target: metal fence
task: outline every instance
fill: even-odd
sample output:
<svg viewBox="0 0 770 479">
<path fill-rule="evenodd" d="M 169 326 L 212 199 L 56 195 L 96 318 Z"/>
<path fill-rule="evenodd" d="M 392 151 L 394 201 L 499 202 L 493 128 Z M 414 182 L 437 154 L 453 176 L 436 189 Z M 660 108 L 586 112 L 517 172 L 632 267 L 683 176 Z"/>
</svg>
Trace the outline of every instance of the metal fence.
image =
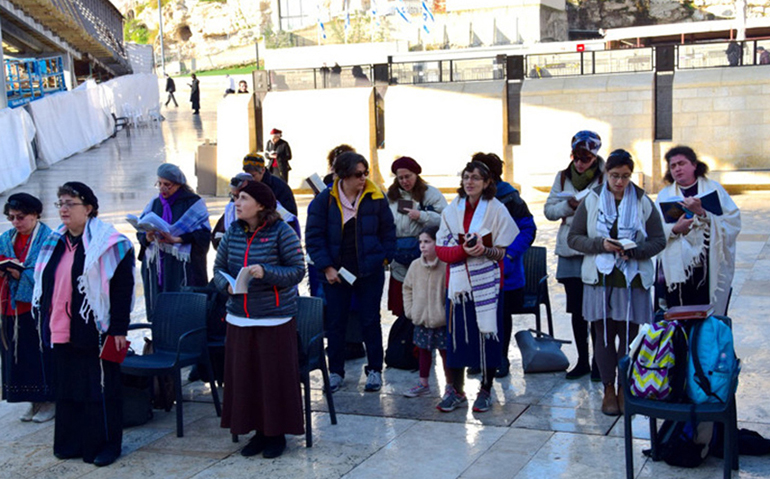
<svg viewBox="0 0 770 479">
<path fill-rule="evenodd" d="M 529 79 L 569 76 L 642 72 L 652 72 L 655 67 L 655 47 L 579 52 L 567 52 L 524 55 L 524 78 Z M 387 84 L 418 84 L 498 80 L 506 78 L 506 56 L 453 60 L 433 60 L 389 63 Z M 763 41 L 725 42 L 680 45 L 675 46 L 675 63 L 677 69 L 689 69 L 731 66 L 733 61 L 737 67 L 770 63 L 770 40 Z M 281 70 L 271 72 L 271 90 L 319 89 L 340 87 L 373 86 L 374 65 L 340 67 L 337 71 L 327 68 L 296 70 Z M 730 58 L 727 53 L 728 48 L 737 49 L 738 54 Z"/>
</svg>

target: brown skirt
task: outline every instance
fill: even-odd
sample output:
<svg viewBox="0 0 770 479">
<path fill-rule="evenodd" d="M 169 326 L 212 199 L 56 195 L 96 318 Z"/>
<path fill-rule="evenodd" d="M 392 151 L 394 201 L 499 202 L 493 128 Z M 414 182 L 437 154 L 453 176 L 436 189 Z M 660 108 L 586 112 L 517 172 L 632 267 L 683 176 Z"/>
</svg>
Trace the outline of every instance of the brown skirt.
<svg viewBox="0 0 770 479">
<path fill-rule="evenodd" d="M 296 320 L 292 320 L 284 325 L 267 327 L 239 327 L 228 323 L 225 351 L 225 384 L 221 427 L 230 429 L 231 433 L 241 435 L 257 430 L 268 436 L 287 434 L 299 435 L 304 433 L 303 415 L 299 374 Z"/>
</svg>

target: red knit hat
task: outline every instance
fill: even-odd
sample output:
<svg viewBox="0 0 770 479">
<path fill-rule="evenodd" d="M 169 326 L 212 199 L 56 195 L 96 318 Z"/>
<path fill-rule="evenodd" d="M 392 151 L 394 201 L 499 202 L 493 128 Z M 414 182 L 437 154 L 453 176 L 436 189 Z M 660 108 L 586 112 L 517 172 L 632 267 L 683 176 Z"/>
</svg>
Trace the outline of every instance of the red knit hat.
<svg viewBox="0 0 770 479">
<path fill-rule="evenodd" d="M 392 174 L 396 174 L 396 171 L 401 168 L 407 169 L 413 172 L 418 175 L 422 172 L 421 166 L 412 158 L 410 157 L 403 156 L 394 161 L 391 167 Z"/>
</svg>

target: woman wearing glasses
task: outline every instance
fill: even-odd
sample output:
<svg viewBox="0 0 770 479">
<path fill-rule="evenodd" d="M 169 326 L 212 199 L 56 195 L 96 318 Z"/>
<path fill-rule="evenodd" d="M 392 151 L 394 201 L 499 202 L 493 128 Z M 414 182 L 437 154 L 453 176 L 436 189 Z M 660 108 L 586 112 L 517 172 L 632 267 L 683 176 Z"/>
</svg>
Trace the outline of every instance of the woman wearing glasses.
<svg viewBox="0 0 770 479">
<path fill-rule="evenodd" d="M 558 257 L 556 279 L 563 285 L 566 295 L 566 311 L 571 314 L 572 329 L 578 356 L 577 364 L 566 375 L 567 379 L 577 379 L 591 373 L 592 380 L 599 381 L 599 372 L 594 359 L 592 364 L 589 354 L 589 332 L 593 342 L 594 331 L 585 323 L 582 315 L 583 293 L 583 285 L 581 274 L 583 255 L 568 246 L 567 237 L 576 210 L 583 196 L 590 190 L 603 183 L 604 160 L 598 154 L 601 144 L 601 140 L 598 134 L 591 131 L 583 130 L 575 134 L 571 141 L 571 161 L 568 167 L 557 174 L 544 207 L 544 213 L 547 219 L 561 222 L 557 235 L 555 252 Z"/>
<path fill-rule="evenodd" d="M 98 466 L 108 466 L 120 456 L 122 443 L 122 401 L 120 363 L 100 358 L 101 346 L 108 341 L 119 351 L 127 347 L 126 336 L 134 294 L 134 253 L 131 241 L 112 226 L 98 219 L 98 200 L 90 188 L 80 182 L 68 182 L 59 188 L 57 207 L 63 225 L 50 234 L 42 246 L 35 267 L 34 277 L 33 310 L 43 329 L 43 347 L 53 348 L 56 413 L 53 454 L 60 459 L 78 458 Z"/>
<path fill-rule="evenodd" d="M 628 151 L 617 149 L 610 154 L 606 163 L 606 184 L 593 188 L 577 208 L 568 236 L 568 246 L 584 254 L 581 273 L 584 285 L 582 310 L 585 320 L 592 323 L 596 336 L 595 354 L 604 387 L 604 396 L 601 411 L 612 416 L 621 414 L 623 410 L 622 389 L 616 394 L 616 381 L 618 361 L 627 351 L 629 343 L 638 333 L 639 325 L 650 322 L 654 314 L 650 290 L 654 280 L 653 257 L 664 249 L 666 243 L 660 216 L 653 203 L 643 190 L 630 180 L 635 165 Z M 620 343 L 616 349 L 616 339 Z"/>
<path fill-rule="evenodd" d="M 0 299 L 2 303 L 2 332 L 3 396 L 9 403 L 28 402 L 29 406 L 20 418 L 24 422 L 34 421 L 40 423 L 53 419 L 55 413 L 52 378 L 51 349 L 41 346 L 36 325 L 31 313 L 31 305 L 34 281 L 33 277 L 34 265 L 44 242 L 52 230 L 40 221 L 43 205 L 39 199 L 26 193 L 17 193 L 9 197 L 4 207 L 4 214 L 13 227 L 0 236 L 0 261 L 10 260 L 21 266 L 17 268 L 9 267 L 0 272 Z"/>
<path fill-rule="evenodd" d="M 138 232 L 137 237 L 141 247 L 139 259 L 142 263 L 141 269 L 144 288 L 146 309 L 148 318 L 152 317 L 155 299 L 160 292 L 171 292 L 178 291 L 184 286 L 204 286 L 208 283 L 206 258 L 211 237 L 208 211 L 204 200 L 194 193 L 186 183 L 186 177 L 178 166 L 166 163 L 160 165 L 157 170 L 157 184 L 160 194 L 149 202 L 139 217 L 143 219 L 149 216 L 160 219 L 170 231 Z"/>
<path fill-rule="evenodd" d="M 387 200 L 382 191 L 368 179 L 368 162 L 362 155 L 346 151 L 334 160 L 334 172 L 337 178 L 332 186 L 319 193 L 309 205 L 306 227 L 306 248 L 315 267 L 320 273 L 327 304 L 327 334 L 331 390 L 336 391 L 342 386 L 345 373 L 345 332 L 353 293 L 357 299 L 359 317 L 368 359 L 365 369 L 367 376 L 365 391 L 378 391 L 382 384 L 383 349 L 380 322 L 380 302 L 384 285 L 384 266 L 392 260 L 395 248 L 395 225 Z"/>
<path fill-rule="evenodd" d="M 436 252 L 439 259 L 447 264 L 447 364 L 446 371 L 448 382 L 445 393 L 437 407 L 441 412 L 448 412 L 467 404 L 464 388 L 465 367 L 479 368 L 482 372 L 482 384 L 473 406 L 474 412 L 487 412 L 492 406 L 491 389 L 495 373 L 502 363 L 503 312 L 502 303 L 502 262 L 506 249 L 515 239 L 519 230 L 504 205 L 495 198 L 496 186 L 491 172 L 485 163 L 471 160 L 464 168 L 458 195 L 443 212 L 437 238 Z"/>
</svg>

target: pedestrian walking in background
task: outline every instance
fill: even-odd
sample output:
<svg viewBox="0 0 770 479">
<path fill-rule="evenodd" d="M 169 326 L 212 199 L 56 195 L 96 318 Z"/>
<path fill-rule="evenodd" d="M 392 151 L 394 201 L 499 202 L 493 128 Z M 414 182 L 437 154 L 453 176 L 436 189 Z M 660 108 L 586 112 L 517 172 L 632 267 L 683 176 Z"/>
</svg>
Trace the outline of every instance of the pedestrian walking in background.
<svg viewBox="0 0 770 479">
<path fill-rule="evenodd" d="M 173 101 L 175 107 L 178 107 L 178 104 L 175 98 L 174 93 L 176 91 L 175 82 L 168 74 L 165 74 L 166 80 L 166 86 L 165 91 L 169 94 L 166 103 L 165 101 L 165 106 L 169 106 L 169 102 Z"/>
</svg>

